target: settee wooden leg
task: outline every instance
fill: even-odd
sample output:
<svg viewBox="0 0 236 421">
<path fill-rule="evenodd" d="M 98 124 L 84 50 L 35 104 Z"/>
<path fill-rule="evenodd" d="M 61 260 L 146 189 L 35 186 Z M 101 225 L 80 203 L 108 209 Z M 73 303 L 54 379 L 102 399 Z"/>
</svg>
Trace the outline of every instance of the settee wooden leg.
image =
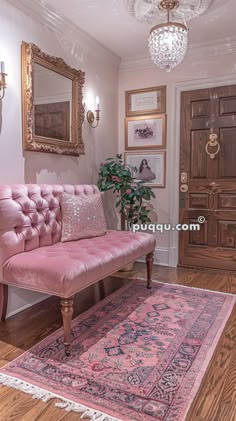
<svg viewBox="0 0 236 421">
<path fill-rule="evenodd" d="M 69 298 L 62 298 L 61 301 L 61 311 L 63 322 L 64 334 L 64 338 L 65 354 L 70 357 L 71 350 L 70 352 L 71 332 L 71 324 L 73 312 L 73 297 Z"/>
<path fill-rule="evenodd" d="M 8 285 L 7 285 L 0 283 L 0 321 L 5 321 L 6 317 L 7 310 L 8 298 Z"/>
<path fill-rule="evenodd" d="M 147 272 L 147 288 L 150 289 L 153 287 L 151 286 L 152 280 L 152 272 L 154 256 L 154 252 L 147 254 L 146 258 Z"/>
</svg>

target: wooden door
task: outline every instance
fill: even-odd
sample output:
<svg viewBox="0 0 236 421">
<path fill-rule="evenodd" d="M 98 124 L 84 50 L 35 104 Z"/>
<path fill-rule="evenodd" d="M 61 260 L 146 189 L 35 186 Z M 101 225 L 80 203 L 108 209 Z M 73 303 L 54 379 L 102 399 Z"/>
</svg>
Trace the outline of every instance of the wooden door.
<svg viewBox="0 0 236 421">
<path fill-rule="evenodd" d="M 180 223 L 185 224 L 198 223 L 199 216 L 205 217 L 205 223 L 200 225 L 200 231 L 181 231 L 179 238 L 179 265 L 215 268 L 227 270 L 236 270 L 236 85 L 223 87 L 183 92 L 181 100 L 181 142 L 180 165 L 180 189 L 188 192 L 180 192 Z M 215 134 L 212 139 L 209 143 L 211 134 Z"/>
</svg>

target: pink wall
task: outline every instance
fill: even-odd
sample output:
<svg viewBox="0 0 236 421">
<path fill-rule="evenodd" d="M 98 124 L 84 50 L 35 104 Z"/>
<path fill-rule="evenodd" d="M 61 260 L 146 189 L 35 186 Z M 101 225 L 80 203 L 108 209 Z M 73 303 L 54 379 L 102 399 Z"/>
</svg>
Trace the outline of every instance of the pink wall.
<svg viewBox="0 0 236 421">
<path fill-rule="evenodd" d="M 0 184 L 10 183 L 96 183 L 98 176 L 98 166 L 105 158 L 117 152 L 118 74 L 118 70 L 108 63 L 97 60 L 81 51 L 71 42 L 62 35 L 52 31 L 32 19 L 5 1 L 1 1 L 1 6 L 0 45 L 0 59 L 5 61 L 7 75 L 7 88 L 5 97 L 0 107 Z M 84 99 L 89 96 L 92 103 L 96 95 L 100 96 L 101 120 L 98 129 L 92 129 L 86 121 L 83 126 L 86 155 L 78 158 L 31 152 L 22 153 L 21 99 L 21 44 L 23 40 L 27 42 L 34 42 L 44 51 L 50 54 L 62 57 L 69 64 L 86 72 L 86 82 L 84 90 Z M 12 313 L 42 298 L 40 294 L 11 289 L 9 301 L 9 312 Z"/>
<path fill-rule="evenodd" d="M 167 155 L 166 178 L 166 189 L 158 188 L 154 189 L 157 198 L 153 202 L 154 209 L 158 215 L 158 222 L 163 223 L 173 223 L 171 214 L 173 206 L 177 209 L 179 205 L 175 194 L 173 203 L 172 197 L 175 193 L 171 190 L 171 186 L 178 179 L 179 173 L 173 174 L 173 164 L 178 148 L 176 144 L 177 140 L 174 136 L 174 128 L 178 122 L 175 119 L 175 103 L 174 86 L 187 84 L 185 90 L 189 90 L 188 82 L 197 85 L 193 88 L 197 90 L 204 79 L 207 83 L 212 80 L 229 75 L 229 78 L 234 78 L 236 84 L 236 57 L 232 54 L 223 54 L 220 56 L 211 57 L 194 60 L 185 60 L 169 74 L 155 67 L 140 70 L 124 71 L 120 70 L 119 81 L 119 108 L 118 131 L 119 151 L 124 152 L 124 128 L 125 106 L 125 91 L 129 90 L 162 85 L 167 85 Z M 176 252 L 176 244 L 173 246 L 170 233 L 156 234 L 157 240 L 156 262 L 167 265 L 175 265 L 177 257 L 172 257 Z M 227 78 L 225 78 L 226 84 L 222 80 L 222 85 L 227 84 Z"/>
<path fill-rule="evenodd" d="M 184 62 L 169 74 L 154 68 L 132 71 L 121 71 L 118 79 L 118 71 L 111 64 L 100 61 L 87 54 L 62 35 L 50 30 L 21 12 L 6 1 L 2 0 L 1 4 L 0 47 L 0 59 L 5 61 L 6 69 L 8 74 L 6 95 L 0 107 L 0 183 L 96 183 L 99 163 L 107 157 L 116 153 L 118 149 L 123 153 L 124 145 L 124 94 L 126 90 L 167 84 L 167 113 L 168 117 L 167 146 L 167 180 L 165 189 L 156 189 L 157 198 L 153 203 L 158 215 L 159 222 L 169 222 L 170 220 L 172 174 L 171 167 L 175 153 L 175 140 L 172 134 L 175 123 L 174 118 L 173 87 L 175 83 L 235 74 L 236 60 L 233 55 L 224 55 Z M 21 70 L 20 47 L 23 40 L 27 42 L 34 42 L 46 52 L 53 55 L 61 56 L 72 66 L 83 69 L 86 73 L 86 82 L 84 90 L 84 97 L 90 103 L 94 101 L 96 95 L 100 96 L 101 112 L 101 120 L 98 128 L 93 131 L 85 121 L 83 128 L 86 151 L 86 155 L 79 158 L 37 153 L 22 153 L 21 105 Z M 13 313 L 43 298 L 40 294 L 35 294 L 25 291 L 10 289 L 9 311 Z M 171 244 L 169 235 L 157 236 L 158 244 L 156 261 L 169 265 Z M 115 221 L 114 211 L 110 208 L 109 220 Z"/>
</svg>

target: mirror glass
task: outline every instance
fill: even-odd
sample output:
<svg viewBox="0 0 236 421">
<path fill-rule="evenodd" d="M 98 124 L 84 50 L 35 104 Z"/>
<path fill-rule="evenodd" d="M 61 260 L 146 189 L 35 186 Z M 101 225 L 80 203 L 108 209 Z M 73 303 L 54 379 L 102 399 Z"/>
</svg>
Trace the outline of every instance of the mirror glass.
<svg viewBox="0 0 236 421">
<path fill-rule="evenodd" d="M 72 80 L 63 76 L 62 75 L 34 62 L 33 72 L 34 90 L 34 135 L 41 137 L 71 142 L 72 132 L 71 134 L 72 119 Z"/>
</svg>

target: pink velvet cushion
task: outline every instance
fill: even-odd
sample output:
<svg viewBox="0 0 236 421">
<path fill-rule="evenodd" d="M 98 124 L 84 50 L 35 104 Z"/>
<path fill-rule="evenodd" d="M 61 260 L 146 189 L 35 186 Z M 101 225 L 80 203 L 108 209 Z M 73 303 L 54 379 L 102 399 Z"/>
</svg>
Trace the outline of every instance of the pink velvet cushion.
<svg viewBox="0 0 236 421">
<path fill-rule="evenodd" d="M 3 277 L 6 284 L 46 293 L 63 297 L 69 297 L 84 288 L 105 277 L 144 255 L 154 251 L 155 247 L 155 240 L 152 235 L 145 233 L 135 233 L 123 231 L 109 231 L 106 235 L 89 239 L 83 239 L 79 241 L 60 243 L 17 254 L 6 261 L 3 267 Z"/>
<path fill-rule="evenodd" d="M 62 217 L 62 234 L 61 241 L 64 242 L 99 236 L 104 235 L 107 231 L 102 201 L 100 193 L 98 193 L 85 197 L 80 197 L 64 193 L 63 193 L 60 198 Z"/>
</svg>

